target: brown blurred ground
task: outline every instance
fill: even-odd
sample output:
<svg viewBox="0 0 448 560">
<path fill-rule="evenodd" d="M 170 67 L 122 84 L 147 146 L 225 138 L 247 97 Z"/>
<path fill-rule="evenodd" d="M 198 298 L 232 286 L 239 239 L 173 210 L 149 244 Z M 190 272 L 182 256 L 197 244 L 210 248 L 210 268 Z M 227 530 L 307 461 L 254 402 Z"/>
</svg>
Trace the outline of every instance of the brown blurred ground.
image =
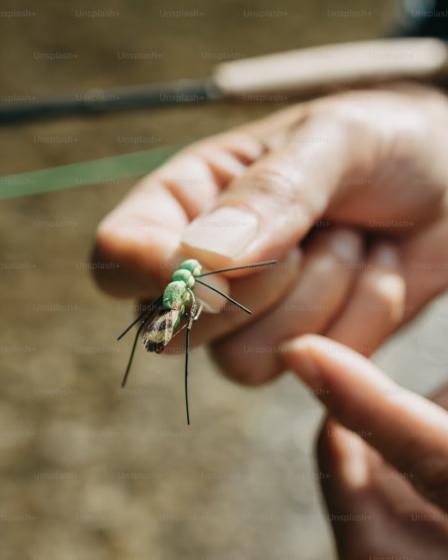
<svg viewBox="0 0 448 560">
<path fill-rule="evenodd" d="M 271 386 L 256 390 L 242 389 L 221 378 L 204 350 L 192 354 L 191 394 L 193 425 L 186 429 L 183 395 L 183 356 L 160 357 L 138 354 L 127 394 L 118 391 L 131 340 L 115 343 L 116 336 L 133 316 L 132 304 L 108 300 L 93 287 L 87 262 L 96 224 L 122 197 L 132 182 L 120 182 L 0 202 L 1 263 L 17 263 L 21 268 L 1 272 L 2 364 L 0 418 L 0 560 L 212 559 L 217 560 L 326 560 L 332 557 L 332 546 L 313 469 L 312 442 L 322 412 L 300 384 L 288 376 Z M 245 4 L 235 1 L 181 3 L 64 3 L 46 0 L 34 5 L 23 2 L 5 2 L 1 9 L 29 10 L 35 16 L 0 19 L 1 63 L 0 95 L 31 95 L 208 75 L 219 53 L 234 53 L 247 57 L 280 50 L 375 36 L 381 25 L 384 1 L 338 2 L 337 9 L 364 9 L 373 15 L 353 20 L 329 17 L 327 10 L 336 8 L 331 1 L 318 1 Z M 93 119 L 57 121 L 2 129 L 1 175 L 33 170 L 131 152 L 211 134 L 270 112 L 274 106 L 231 104 L 106 115 Z M 438 327 L 426 320 L 383 353 L 382 363 L 401 380 L 418 389 L 426 389 L 444 375 L 447 358 L 445 347 L 434 334 L 446 323 L 443 303 L 438 303 Z M 287 15 L 275 18 L 245 17 L 244 10 L 280 9 Z M 58 51 L 78 55 L 67 61 L 43 61 L 34 54 Z M 120 60 L 118 52 L 159 53 L 161 57 L 140 61 Z M 161 10 L 192 9 L 204 15 L 186 18 L 161 17 Z M 77 11 L 110 10 L 120 15 L 94 18 L 77 16 Z M 416 376 L 418 366 L 431 373 L 424 381 Z M 137 136 L 147 139 L 143 143 L 118 140 Z M 67 139 L 50 145 L 45 138 Z"/>
</svg>

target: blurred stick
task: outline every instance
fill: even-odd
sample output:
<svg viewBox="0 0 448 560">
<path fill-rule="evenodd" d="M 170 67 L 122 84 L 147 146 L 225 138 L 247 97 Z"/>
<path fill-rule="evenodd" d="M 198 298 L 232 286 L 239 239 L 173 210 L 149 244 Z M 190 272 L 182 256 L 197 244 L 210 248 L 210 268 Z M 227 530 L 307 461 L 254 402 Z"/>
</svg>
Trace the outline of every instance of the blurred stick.
<svg viewBox="0 0 448 560">
<path fill-rule="evenodd" d="M 171 83 L 96 90 L 28 102 L 0 104 L 0 123 L 14 123 L 40 118 L 57 118 L 71 115 L 94 114 L 103 112 L 144 108 L 158 108 L 171 105 L 213 102 L 229 99 L 252 102 L 268 101 L 286 101 L 293 98 L 325 94 L 343 87 L 355 87 L 392 81 L 413 80 L 428 82 L 437 82 L 446 80 L 448 76 L 448 53 L 447 44 L 437 39 L 382 39 L 370 41 L 323 46 L 222 63 L 217 65 L 211 77 L 197 80 L 181 80 Z"/>
</svg>

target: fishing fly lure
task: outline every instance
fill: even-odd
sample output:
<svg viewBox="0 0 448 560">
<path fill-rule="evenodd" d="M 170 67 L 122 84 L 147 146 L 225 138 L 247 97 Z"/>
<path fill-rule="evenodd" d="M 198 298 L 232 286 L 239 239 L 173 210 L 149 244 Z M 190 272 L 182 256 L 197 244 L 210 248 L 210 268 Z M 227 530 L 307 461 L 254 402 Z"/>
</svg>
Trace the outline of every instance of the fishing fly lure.
<svg viewBox="0 0 448 560">
<path fill-rule="evenodd" d="M 149 325 L 143 337 L 143 346 L 150 352 L 162 353 L 165 347 L 173 337 L 174 331 L 179 324 L 182 317 L 186 315 L 186 322 L 180 330 L 186 327 L 185 392 L 187 419 L 188 424 L 190 424 L 188 393 L 188 365 L 190 332 L 194 321 L 198 319 L 203 306 L 198 310 L 197 302 L 193 292 L 196 282 L 218 293 L 250 315 L 251 311 L 222 292 L 199 279 L 203 277 L 218 273 L 277 264 L 277 261 L 268 261 L 249 265 L 223 269 L 202 273 L 202 265 L 195 259 L 189 259 L 182 262 L 179 267 L 173 274 L 172 281 L 167 286 L 163 294 L 146 307 L 143 313 L 118 337 L 119 341 L 137 322 L 142 321 L 135 338 L 127 368 L 122 383 L 124 388 L 131 367 L 136 346 L 140 333 L 145 325 L 157 310 L 157 314 Z M 187 312 L 187 305 L 191 306 Z"/>
</svg>

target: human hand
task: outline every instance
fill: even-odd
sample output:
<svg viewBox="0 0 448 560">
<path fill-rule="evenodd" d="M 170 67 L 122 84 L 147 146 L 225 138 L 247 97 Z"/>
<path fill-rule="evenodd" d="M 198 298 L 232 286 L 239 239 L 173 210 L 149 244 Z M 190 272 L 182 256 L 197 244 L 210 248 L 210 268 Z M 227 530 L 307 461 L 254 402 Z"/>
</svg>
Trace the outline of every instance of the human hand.
<svg viewBox="0 0 448 560">
<path fill-rule="evenodd" d="M 368 91 L 340 95 L 288 108 L 263 120 L 192 145 L 146 179 L 100 224 L 94 260 L 121 264 L 111 271 L 97 270 L 97 282 L 112 295 L 150 300 L 160 294 L 182 257 L 196 257 L 211 270 L 276 258 L 282 259 L 279 267 L 256 274 L 249 270 L 208 278 L 254 312 L 251 317 L 229 305 L 218 317 L 204 314 L 192 330 L 192 344 L 215 341 L 214 352 L 230 376 L 246 383 L 262 383 L 283 371 L 276 350 L 283 340 L 308 332 L 323 333 L 369 355 L 393 331 L 448 286 L 447 248 L 448 226 L 444 208 L 448 179 L 448 160 L 444 153 L 448 132 L 448 104 L 444 97 L 433 90 L 412 87 L 401 91 Z M 318 220 L 339 225 L 336 229 L 323 228 L 312 236 L 303 256 L 297 247 Z M 220 297 L 199 289 L 196 293 L 215 310 L 221 305 Z M 369 250 L 362 248 L 365 231 L 371 235 Z"/>
<path fill-rule="evenodd" d="M 308 386 L 325 407 L 329 415 L 321 429 L 317 447 L 320 483 L 324 494 L 339 556 L 343 560 L 369 560 L 375 558 L 399 558 L 417 560 L 446 560 L 448 550 L 448 404 L 448 385 L 439 391 L 430 401 L 397 385 L 371 362 L 347 347 L 316 335 L 295 338 L 284 345 L 282 356 L 285 366 L 295 372 Z"/>
</svg>

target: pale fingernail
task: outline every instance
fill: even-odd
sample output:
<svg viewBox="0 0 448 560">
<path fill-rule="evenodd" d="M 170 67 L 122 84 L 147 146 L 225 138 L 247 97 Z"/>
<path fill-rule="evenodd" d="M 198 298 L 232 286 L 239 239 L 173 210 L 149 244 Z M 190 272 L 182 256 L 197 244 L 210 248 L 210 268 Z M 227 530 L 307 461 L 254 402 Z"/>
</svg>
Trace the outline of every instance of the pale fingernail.
<svg viewBox="0 0 448 560">
<path fill-rule="evenodd" d="M 355 259 L 359 256 L 361 248 L 361 239 L 359 235 L 348 229 L 341 229 L 333 232 L 330 237 L 330 244 L 333 251 L 342 261 L 350 261 Z"/>
<path fill-rule="evenodd" d="M 215 308 L 211 306 L 208 302 L 201 298 L 196 296 L 196 298 L 198 305 L 203 307 L 203 311 L 206 312 L 213 314 L 217 314 L 222 309 L 220 308 Z"/>
<path fill-rule="evenodd" d="M 344 430 L 343 452 L 339 458 L 340 463 L 339 466 L 340 472 L 339 476 L 343 479 L 348 488 L 352 490 L 365 487 L 366 483 L 368 483 L 369 475 L 368 462 L 366 458 L 366 448 L 361 438 L 356 434 L 347 430 Z"/>
<path fill-rule="evenodd" d="M 322 380 L 319 368 L 315 360 L 313 359 L 309 350 L 309 344 L 306 336 L 283 343 L 281 349 L 282 353 L 291 353 L 291 358 L 288 362 L 293 365 L 294 372 L 301 378 L 304 383 L 314 390 L 320 388 Z"/>
<path fill-rule="evenodd" d="M 194 292 L 199 303 L 199 304 L 203 304 L 205 312 L 214 313 L 218 313 L 224 308 L 228 301 L 221 295 L 205 286 L 200 284 L 197 282 L 195 286 Z M 219 290 L 227 295 L 229 294 L 229 285 L 226 279 L 218 275 L 213 275 L 205 278 L 207 284 Z"/>
<path fill-rule="evenodd" d="M 254 239 L 257 234 L 259 225 L 258 220 L 255 215 L 237 208 L 227 207 L 218 208 L 218 209 L 206 216 L 202 216 L 193 221 L 187 228 L 182 239 L 182 243 L 189 246 L 228 257 L 233 258 L 242 253 L 249 243 Z"/>
</svg>

